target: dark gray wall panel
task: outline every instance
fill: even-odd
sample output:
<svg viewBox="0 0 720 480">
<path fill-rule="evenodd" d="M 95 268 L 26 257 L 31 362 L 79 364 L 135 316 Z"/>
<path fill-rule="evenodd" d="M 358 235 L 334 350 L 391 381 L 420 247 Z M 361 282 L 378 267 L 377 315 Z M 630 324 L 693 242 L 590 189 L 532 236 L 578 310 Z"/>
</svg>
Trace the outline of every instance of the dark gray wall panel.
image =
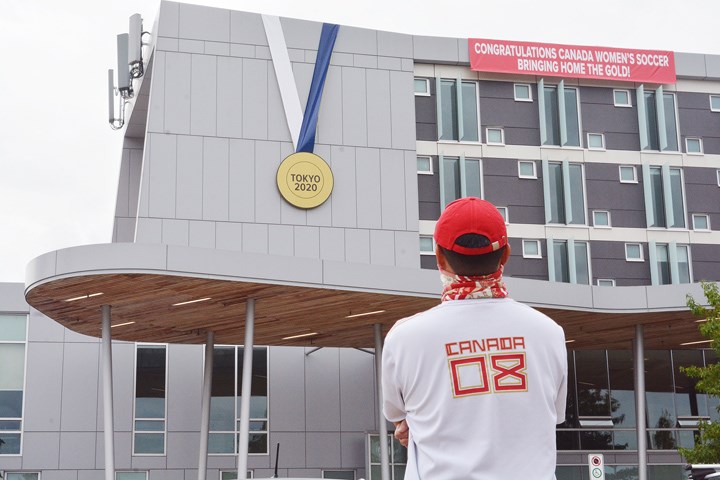
<svg viewBox="0 0 720 480">
<path fill-rule="evenodd" d="M 421 174 L 417 174 L 418 180 L 419 220 L 438 220 L 440 213 L 440 198 L 439 175 L 439 161 L 438 157 L 432 157 L 434 175 Z"/>
<path fill-rule="evenodd" d="M 687 205 L 688 219 L 691 222 L 691 213 L 703 213 L 709 215 L 711 229 L 716 230 L 720 230 L 720 188 L 717 184 L 717 169 L 695 168 L 684 168 L 685 192 Z M 689 226 L 693 226 L 690 222 Z"/>
<path fill-rule="evenodd" d="M 678 92 L 677 97 L 679 124 L 680 133 L 683 140 L 682 150 L 685 151 L 684 139 L 686 136 L 703 138 L 703 142 L 704 152 L 710 154 L 716 154 L 720 153 L 720 113 L 711 111 L 709 103 L 709 94 L 704 93 L 684 92 Z"/>
<path fill-rule="evenodd" d="M 539 129 L 506 127 L 504 128 L 505 142 L 508 145 L 536 146 L 540 144 L 540 138 Z M 485 134 L 485 130 L 483 127 L 483 141 L 486 141 Z"/>
<path fill-rule="evenodd" d="M 434 202 L 419 202 L 419 216 L 420 220 L 428 220 L 433 221 L 438 219 L 440 214 L 440 201 Z"/>
<path fill-rule="evenodd" d="M 509 219 L 511 223 L 545 224 L 543 200 L 543 192 L 542 179 L 518 179 L 517 160 L 511 159 L 497 159 L 487 158 L 483 159 L 484 175 L 485 199 L 499 206 L 507 206 L 509 210 Z M 537 161 L 536 167 L 539 175 L 541 168 Z"/>
<path fill-rule="evenodd" d="M 416 135 L 417 140 L 432 141 L 437 141 L 437 125 L 435 87 L 435 80 L 429 77 L 430 96 L 415 96 Z"/>
<path fill-rule="evenodd" d="M 589 213 L 589 224 L 592 224 L 591 210 L 610 210 L 612 226 L 617 227 L 625 227 L 646 228 L 646 222 L 644 203 L 644 196 L 641 178 L 638 184 L 620 183 L 618 166 L 611 164 L 585 163 L 587 198 Z"/>
<path fill-rule="evenodd" d="M 614 107 L 613 88 L 600 88 L 580 87 L 580 94 L 582 124 L 584 133 L 605 133 L 606 149 L 611 150 L 639 150 L 638 122 L 636 108 Z M 634 102 L 634 96 L 631 89 L 631 98 Z M 583 140 L 584 145 L 586 141 L 586 136 Z"/>
<path fill-rule="evenodd" d="M 548 280 L 548 272 L 546 250 L 546 244 L 545 240 L 541 240 L 541 250 L 543 254 L 543 258 L 537 259 L 527 259 L 522 257 L 522 239 L 516 238 L 510 238 L 509 241 L 511 248 L 511 255 L 504 269 L 504 275 L 522 278 L 544 280 Z"/>
<path fill-rule="evenodd" d="M 704 280 L 709 281 L 720 281 L 720 259 L 717 254 L 718 249 L 717 245 L 699 244 L 693 244 L 691 247 L 691 255 L 693 271 L 693 280 L 696 282 Z"/>
<path fill-rule="evenodd" d="M 639 133 L 605 132 L 605 141 L 607 150 L 622 150 L 639 151 L 640 149 Z"/>
<path fill-rule="evenodd" d="M 416 122 L 416 136 L 417 140 L 426 141 L 437 141 L 437 126 L 434 124 Z"/>
<path fill-rule="evenodd" d="M 515 101 L 512 96 L 508 98 L 483 97 L 481 89 L 480 107 L 481 109 L 481 119 L 483 126 L 509 126 L 539 129 L 539 122 L 537 106 L 536 102 L 523 102 Z M 506 84 L 501 84 L 509 87 L 512 95 L 513 84 Z"/>
<path fill-rule="evenodd" d="M 592 266 L 593 284 L 599 278 L 616 280 L 616 286 L 646 285 L 650 284 L 650 275 L 648 262 L 628 262 L 625 258 L 625 242 L 593 241 L 590 246 L 591 262 Z M 646 244 L 643 244 L 644 258 L 648 259 L 648 248 Z"/>
<path fill-rule="evenodd" d="M 420 261 L 421 265 L 421 268 L 426 269 L 430 269 L 437 270 L 437 261 L 435 256 L 433 255 L 421 255 Z"/>
</svg>

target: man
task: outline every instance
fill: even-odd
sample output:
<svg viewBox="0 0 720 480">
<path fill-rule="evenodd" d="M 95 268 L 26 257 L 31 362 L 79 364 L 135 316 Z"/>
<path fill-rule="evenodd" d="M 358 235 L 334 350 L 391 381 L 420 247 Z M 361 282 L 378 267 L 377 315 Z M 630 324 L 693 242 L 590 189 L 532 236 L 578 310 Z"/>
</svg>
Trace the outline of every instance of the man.
<svg viewBox="0 0 720 480">
<path fill-rule="evenodd" d="M 509 298 L 502 277 L 502 269 L 511 254 L 504 220 L 492 203 L 473 197 L 453 201 L 445 209 L 435 227 L 436 256 L 444 287 L 441 305 L 397 322 L 385 339 L 382 376 L 385 417 L 396 424 L 396 436 L 409 447 L 405 480 L 451 480 L 554 479 L 556 460 L 555 425 L 564 421 L 567 383 L 567 358 L 563 329 L 546 316 Z"/>
</svg>

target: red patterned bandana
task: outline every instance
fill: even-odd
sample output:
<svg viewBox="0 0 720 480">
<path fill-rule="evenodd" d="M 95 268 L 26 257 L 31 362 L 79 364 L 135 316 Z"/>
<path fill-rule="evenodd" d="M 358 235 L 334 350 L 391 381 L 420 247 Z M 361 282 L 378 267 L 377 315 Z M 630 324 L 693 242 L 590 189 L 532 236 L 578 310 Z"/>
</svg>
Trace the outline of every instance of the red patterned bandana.
<svg viewBox="0 0 720 480">
<path fill-rule="evenodd" d="M 493 274 L 481 276 L 460 276 L 440 269 L 441 277 L 444 286 L 441 301 L 486 298 L 504 298 L 508 296 L 506 285 L 502 280 L 503 266 L 499 270 Z"/>
</svg>

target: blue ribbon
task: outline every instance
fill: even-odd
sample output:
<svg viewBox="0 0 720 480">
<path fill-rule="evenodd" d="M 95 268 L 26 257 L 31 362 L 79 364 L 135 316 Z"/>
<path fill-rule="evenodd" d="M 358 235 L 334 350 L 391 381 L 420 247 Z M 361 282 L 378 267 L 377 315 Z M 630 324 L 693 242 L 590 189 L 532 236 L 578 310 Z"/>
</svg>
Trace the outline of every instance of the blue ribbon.
<svg viewBox="0 0 720 480">
<path fill-rule="evenodd" d="M 312 153 L 314 148 L 319 109 L 324 85 L 334 45 L 337 35 L 339 29 L 339 25 L 323 23 L 323 25 L 311 84 L 298 141 L 296 152 L 307 152 Z"/>
</svg>

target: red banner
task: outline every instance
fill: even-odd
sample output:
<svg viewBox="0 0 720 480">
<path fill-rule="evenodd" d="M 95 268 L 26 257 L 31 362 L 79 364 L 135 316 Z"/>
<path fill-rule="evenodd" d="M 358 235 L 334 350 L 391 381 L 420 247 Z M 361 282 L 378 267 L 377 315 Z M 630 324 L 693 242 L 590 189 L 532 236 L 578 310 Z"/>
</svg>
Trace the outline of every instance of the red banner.
<svg viewBox="0 0 720 480">
<path fill-rule="evenodd" d="M 641 50 L 616 48 L 521 42 L 470 38 L 468 42 L 471 68 L 476 71 L 572 78 L 580 78 L 662 84 L 672 84 L 676 82 L 674 54 L 670 51 Z"/>
</svg>

